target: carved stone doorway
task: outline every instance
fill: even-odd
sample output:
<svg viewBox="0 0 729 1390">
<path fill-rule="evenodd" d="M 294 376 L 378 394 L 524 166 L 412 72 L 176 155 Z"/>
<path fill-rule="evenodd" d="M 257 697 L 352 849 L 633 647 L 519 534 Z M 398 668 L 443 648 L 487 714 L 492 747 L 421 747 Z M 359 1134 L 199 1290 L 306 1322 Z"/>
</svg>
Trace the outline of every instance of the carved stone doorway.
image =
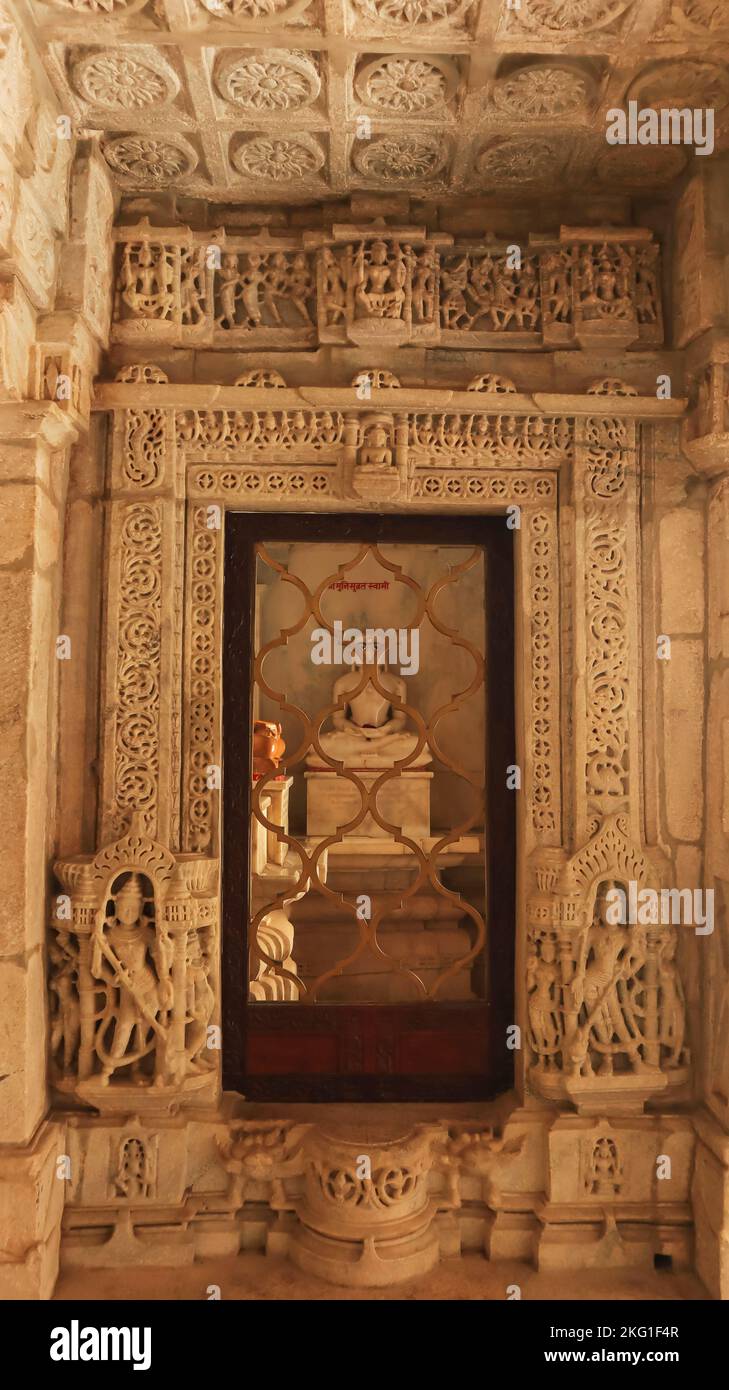
<svg viewBox="0 0 729 1390">
<path fill-rule="evenodd" d="M 224 1087 L 264 1100 L 468 1100 L 489 1098 L 513 1085 L 511 1058 L 503 1040 L 514 1017 L 515 892 L 515 766 L 513 538 L 505 517 L 229 514 L 226 518 L 223 690 L 223 1053 Z M 432 667 L 410 686 L 362 649 L 357 667 L 351 641 L 357 631 L 398 638 L 417 632 L 405 669 L 413 676 L 415 647 Z M 282 762 L 252 759 L 251 723 L 259 715 L 288 734 Z M 330 667 L 311 665 L 312 643 L 344 632 L 344 651 L 330 648 Z M 369 625 L 370 613 L 401 623 L 409 612 L 411 629 Z M 365 706 L 381 707 L 383 736 Z M 459 749 L 459 723 L 470 748 Z"/>
</svg>

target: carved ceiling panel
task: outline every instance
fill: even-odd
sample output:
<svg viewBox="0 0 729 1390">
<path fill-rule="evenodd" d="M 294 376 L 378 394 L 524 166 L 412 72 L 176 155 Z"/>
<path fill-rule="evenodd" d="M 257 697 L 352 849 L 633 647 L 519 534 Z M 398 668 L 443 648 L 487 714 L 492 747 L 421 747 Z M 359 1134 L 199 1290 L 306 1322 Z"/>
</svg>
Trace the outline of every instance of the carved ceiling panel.
<svg viewBox="0 0 729 1390">
<path fill-rule="evenodd" d="M 729 3 L 725 0 L 498 0 L 17 0 L 35 31 L 40 52 L 76 131 L 95 135 L 120 188 L 128 193 L 167 190 L 216 202 L 294 202 L 370 189 L 400 191 L 422 197 L 581 188 L 596 190 L 664 188 L 697 156 L 687 147 L 609 146 L 605 139 L 607 111 L 633 100 L 641 107 L 713 107 L 716 150 L 729 148 Z"/>
</svg>

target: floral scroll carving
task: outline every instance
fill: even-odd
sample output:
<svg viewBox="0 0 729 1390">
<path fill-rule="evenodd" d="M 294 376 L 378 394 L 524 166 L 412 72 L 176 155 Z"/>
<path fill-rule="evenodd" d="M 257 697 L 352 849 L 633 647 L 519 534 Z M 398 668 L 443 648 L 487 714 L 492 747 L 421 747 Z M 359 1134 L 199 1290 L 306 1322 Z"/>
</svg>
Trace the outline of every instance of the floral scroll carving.
<svg viewBox="0 0 729 1390">
<path fill-rule="evenodd" d="M 618 419 L 588 419 L 585 428 L 584 516 L 585 520 L 586 696 L 587 706 L 585 768 L 588 816 L 625 808 L 629 797 L 631 645 L 629 631 L 629 602 L 630 574 L 627 546 L 625 493 L 627 469 L 634 456 L 630 425 Z"/>
<path fill-rule="evenodd" d="M 167 419 L 165 413 L 157 408 L 143 412 L 131 410 L 126 411 L 126 445 L 123 456 L 122 468 L 124 479 L 133 486 L 144 488 L 152 486 L 158 482 L 163 474 L 167 455 Z"/>
<path fill-rule="evenodd" d="M 162 557 L 162 517 L 160 505 L 136 503 L 124 507 L 121 518 L 118 588 L 118 645 L 116 671 L 118 687 L 115 716 L 113 794 L 109 817 L 110 826 L 118 832 L 126 827 L 130 813 L 138 811 L 146 831 L 155 828 L 159 788 L 159 708 L 160 704 L 162 599 L 161 577 Z"/>
<path fill-rule="evenodd" d="M 557 556 L 556 521 L 553 512 L 541 510 L 528 515 L 529 548 L 530 620 L 532 656 L 530 683 L 531 705 L 530 732 L 531 748 L 530 791 L 532 828 L 544 843 L 554 843 L 559 827 L 559 788 L 560 766 L 559 732 L 557 723 L 559 651 L 557 612 L 556 606 L 559 583 Z"/>
</svg>

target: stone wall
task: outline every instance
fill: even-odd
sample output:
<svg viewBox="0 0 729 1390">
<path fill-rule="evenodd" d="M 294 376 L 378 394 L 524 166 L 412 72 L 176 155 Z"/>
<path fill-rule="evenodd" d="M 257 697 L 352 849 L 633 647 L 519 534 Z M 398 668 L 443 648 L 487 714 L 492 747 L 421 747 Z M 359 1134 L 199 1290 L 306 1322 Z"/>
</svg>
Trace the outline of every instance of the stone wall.
<svg viewBox="0 0 729 1390">
<path fill-rule="evenodd" d="M 0 77 L 3 93 L 3 119 L 0 131 L 0 453 L 1 599 L 7 642 L 0 722 L 2 741 L 0 792 L 4 809 L 4 890 L 0 921 L 0 1139 L 0 1226 L 0 1297 L 48 1297 L 56 1277 L 64 1183 L 55 1170 L 64 1151 L 64 1124 L 48 1118 L 46 944 L 48 865 L 55 846 L 56 752 L 59 736 L 58 701 L 63 671 L 73 670 L 78 651 L 64 649 L 63 553 L 70 450 L 88 428 L 92 383 L 109 324 L 104 246 L 113 211 L 108 179 L 93 153 L 68 137 L 49 83 L 13 14 L 0 7 Z"/>
<path fill-rule="evenodd" d="M 654 662 L 642 659 L 646 630 L 659 633 L 656 548 L 643 554 L 641 499 L 652 453 L 683 415 L 681 360 L 641 335 L 641 265 L 657 265 L 650 232 L 613 229 L 605 284 L 613 288 L 598 314 L 585 288 L 602 243 L 599 229 L 564 230 L 539 271 L 541 335 L 558 290 L 562 353 L 506 353 L 510 325 L 535 302 L 531 269 L 513 285 L 508 310 L 490 315 L 494 352 L 476 333 L 467 353 L 448 339 L 448 301 L 433 291 L 427 342 L 411 312 L 419 264 L 411 247 L 429 248 L 435 282 L 458 239 L 444 251 L 436 229 L 351 221 L 317 250 L 306 305 L 315 356 L 298 351 L 286 324 L 300 287 L 291 275 L 303 234 L 293 230 L 282 268 L 264 233 L 216 241 L 236 292 L 224 302 L 207 233 L 145 223 L 120 225 L 110 368 L 95 403 L 110 415 L 98 850 L 59 859 L 55 870 L 71 911 L 66 923 L 51 920 L 57 946 L 52 987 L 73 981 L 71 1003 L 61 1010 L 52 1081 L 62 1095 L 100 1111 L 96 1121 L 77 1114 L 73 1137 L 85 1178 L 69 1192 L 67 1258 L 91 1265 L 155 1257 L 153 1227 L 164 1209 L 177 1240 L 157 1257 L 174 1262 L 208 1249 L 266 1248 L 343 1279 L 375 1284 L 385 1275 L 363 1253 L 371 1234 L 384 1254 L 402 1219 L 429 1257 L 476 1244 L 494 1259 L 509 1251 L 542 1263 L 690 1261 L 692 1130 L 681 1111 L 692 1095 L 683 988 L 673 961 L 677 932 L 656 924 L 631 952 L 626 937 L 605 935 L 599 886 L 614 879 L 656 890 L 676 873 L 661 781 L 646 795 L 644 764 L 660 762 L 643 690 Z M 205 774 L 220 761 L 221 532 L 226 508 L 501 512 L 512 503 L 521 508 L 517 550 L 518 755 L 523 767 L 518 922 L 517 1019 L 525 1042 L 516 1057 L 515 1092 L 494 1108 L 480 1107 L 450 1146 L 405 1126 L 390 1143 L 402 1191 L 365 1219 L 340 1222 L 342 1191 L 360 1200 L 345 1144 L 324 1154 L 317 1127 L 290 1141 L 287 1106 L 258 1119 L 236 1101 L 219 1101 L 219 1051 L 208 1057 L 176 991 L 180 977 L 210 1022 L 215 1021 L 220 794 Z M 166 997 L 112 988 L 107 969 L 127 949 L 118 916 L 145 897 L 148 966 L 162 985 L 176 951 L 182 973 Z M 606 950 L 647 1011 L 639 1042 L 592 1019 Z M 500 302 L 505 236 L 484 253 L 483 304 Z M 126 1030 L 142 1007 L 150 1031 L 141 1056 Z M 98 1026 L 87 1003 L 103 985 L 110 1003 Z M 653 1170 L 662 1154 L 673 1165 L 670 1179 L 655 1192 Z M 354 246 L 331 280 L 326 253 Z M 660 285 L 652 279 L 652 329 L 661 323 Z M 198 268 L 193 302 L 180 247 Z M 673 376 L 670 399 L 655 392 L 661 369 Z M 477 1221 L 462 1210 L 464 1192 L 480 1205 Z M 249 323 L 236 322 L 239 296 L 248 296 Z M 282 321 L 263 321 L 269 293 Z M 413 1266 L 394 1262 L 386 1278 L 404 1277 Z M 74 1030 L 74 990 L 87 1026 Z M 675 507 L 689 464 L 678 462 Z M 490 1166 L 491 1149 L 510 1161 Z"/>
<path fill-rule="evenodd" d="M 86 1264 L 176 1263 L 204 1253 L 267 1248 L 328 1277 L 347 1278 L 334 1254 L 345 1245 L 359 1283 L 390 1281 L 366 1250 L 406 1232 L 413 1246 L 397 1277 L 465 1247 L 557 1264 L 650 1262 L 657 1253 L 692 1260 L 692 1189 L 697 1269 L 714 1295 L 729 1294 L 729 671 L 729 328 L 721 164 L 689 181 L 673 209 L 632 219 L 627 198 L 604 194 L 592 226 L 533 226 L 521 283 L 497 267 L 511 239 L 503 207 L 488 238 L 467 209 L 410 208 L 406 197 L 358 196 L 346 207 L 277 212 L 277 246 L 264 226 L 208 227 L 202 208 L 131 199 L 117 225 L 106 169 L 93 146 L 70 138 L 39 64 L 12 16 L 0 7 L 0 71 L 11 94 L 0 137 L 0 440 L 3 609 L 8 618 L 10 660 L 3 689 L 1 782 L 7 862 L 0 932 L 0 1296 L 48 1297 L 55 1281 L 64 1196 L 67 1258 Z M 218 1028 L 220 794 L 205 778 L 220 752 L 221 535 L 208 514 L 228 507 L 281 507 L 339 510 L 522 510 L 517 567 L 520 811 L 517 1018 L 523 1034 L 513 1093 L 456 1127 L 415 1119 L 379 1145 L 367 1221 L 342 1214 L 343 1192 L 360 1201 L 349 1138 L 327 1145 L 325 1128 L 220 1097 L 220 1049 L 206 1040 Z M 716 888 L 714 934 L 654 929 L 634 957 L 616 937 L 612 967 L 650 1000 L 640 1046 L 592 1017 L 602 946 L 601 883 Z M 119 968 L 121 902 L 145 901 L 145 968 L 154 985 L 142 998 Z M 141 1017 L 149 1035 L 132 1059 L 130 1036 Z M 102 988 L 110 1008 L 102 1030 L 93 1014 Z M 666 1185 L 654 1181 L 661 1155 L 673 1163 Z M 654 230 L 668 253 L 663 282 Z M 603 273 L 599 313 L 590 286 Z M 667 373 L 672 397 L 655 393 Z"/>
<path fill-rule="evenodd" d="M 697 1269 L 711 1290 L 725 1299 L 729 1294 L 729 1232 L 727 1221 L 729 1186 L 729 1073 L 726 1035 L 729 980 L 729 706 L 727 616 L 729 609 L 728 525 L 729 393 L 729 264 L 726 247 L 727 189 L 722 167 L 713 167 L 689 183 L 677 207 L 676 324 L 678 344 L 685 346 L 691 408 L 682 428 L 682 444 L 697 476 L 685 490 L 689 514 L 675 545 L 682 575 L 695 573 L 700 555 L 704 554 L 704 616 L 686 588 L 677 612 L 683 613 L 680 649 L 686 662 L 686 684 L 681 700 L 672 702 L 682 729 L 674 746 L 681 750 L 673 768 L 683 778 L 675 787 L 683 802 L 681 838 L 704 841 L 682 849 L 687 876 L 692 862 L 702 867 L 703 884 L 714 892 L 714 932 L 702 938 L 696 965 L 701 1004 L 698 1141 L 693 1187 Z M 701 504 L 701 523 L 695 510 Z M 702 653 L 705 664 L 701 683 Z"/>
</svg>

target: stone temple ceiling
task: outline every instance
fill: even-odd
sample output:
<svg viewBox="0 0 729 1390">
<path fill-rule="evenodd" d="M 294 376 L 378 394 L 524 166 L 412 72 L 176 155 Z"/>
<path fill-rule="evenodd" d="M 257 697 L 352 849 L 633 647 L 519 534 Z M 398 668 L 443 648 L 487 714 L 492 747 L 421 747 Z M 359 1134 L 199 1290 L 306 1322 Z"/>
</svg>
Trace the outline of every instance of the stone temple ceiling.
<svg viewBox="0 0 729 1390">
<path fill-rule="evenodd" d="M 404 192 L 426 198 L 575 189 L 624 192 L 665 189 L 697 155 L 681 146 L 609 146 L 605 139 L 607 109 L 635 99 L 642 106 L 714 107 L 717 150 L 729 147 L 729 0 L 373 0 L 23 0 L 27 22 L 51 80 L 76 130 L 97 137 L 120 191 L 139 195 L 159 190 L 226 203 L 300 202 L 371 190 Z"/>
</svg>

